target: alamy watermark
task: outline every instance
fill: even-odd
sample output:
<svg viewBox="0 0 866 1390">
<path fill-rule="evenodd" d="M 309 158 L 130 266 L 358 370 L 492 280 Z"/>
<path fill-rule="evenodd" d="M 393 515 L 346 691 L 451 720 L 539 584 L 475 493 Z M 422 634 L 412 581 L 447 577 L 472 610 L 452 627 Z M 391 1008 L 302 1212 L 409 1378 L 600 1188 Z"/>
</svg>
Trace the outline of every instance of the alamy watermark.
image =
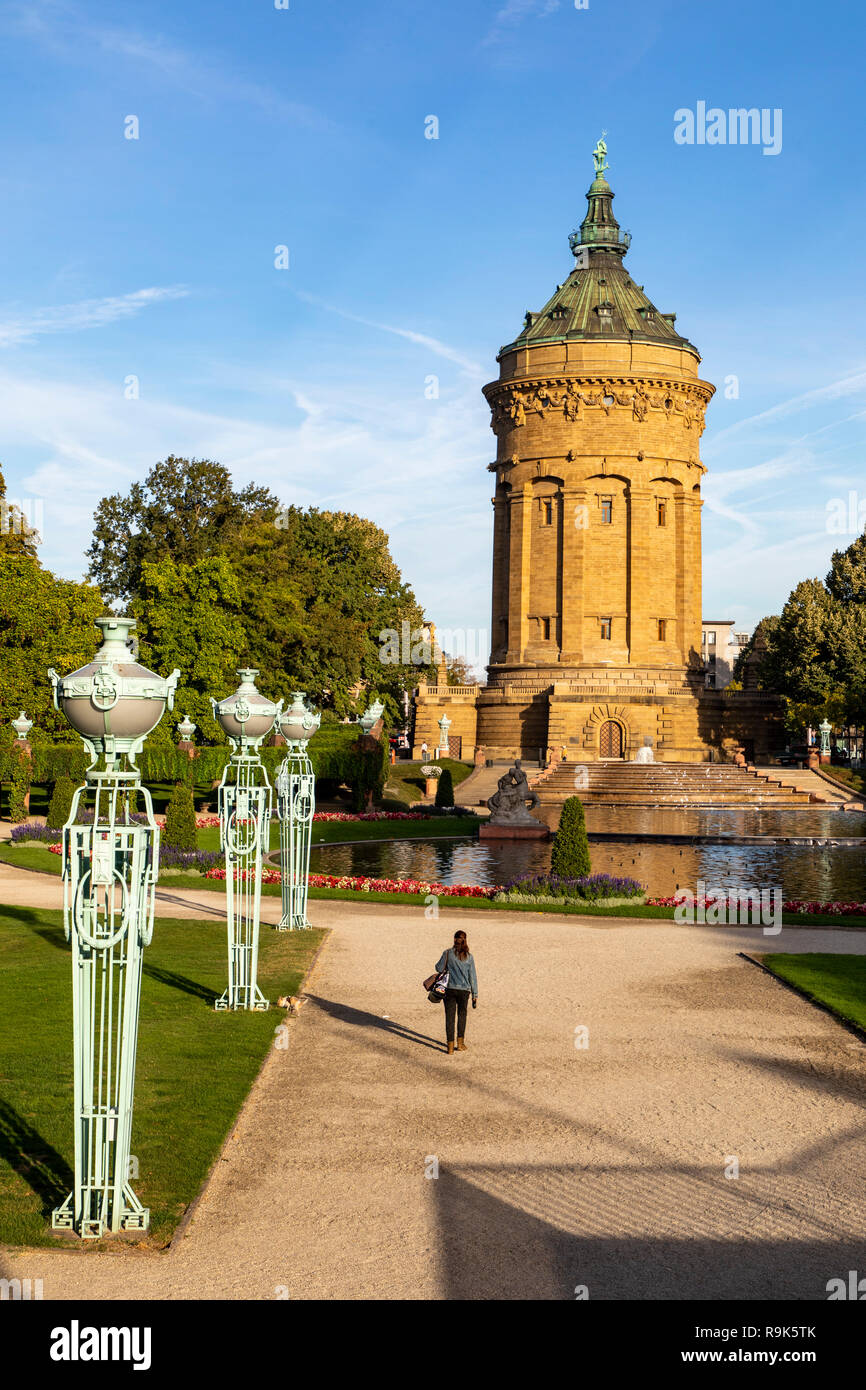
<svg viewBox="0 0 866 1390">
<path fill-rule="evenodd" d="M 36 532 L 41 538 L 44 528 L 43 498 L 15 498 L 7 497 L 0 500 L 0 532 L 7 535 L 11 534 L 26 535 Z"/>
<path fill-rule="evenodd" d="M 699 100 L 695 109 L 680 108 L 674 112 L 674 141 L 681 145 L 734 145 L 761 144 L 763 155 L 778 155 L 782 149 L 782 108 L 728 108 L 708 107 L 705 101 Z"/>
<path fill-rule="evenodd" d="M 761 926 L 764 935 L 777 935 L 782 929 L 783 896 L 781 887 L 743 889 L 733 892 L 726 889 L 709 889 L 699 880 L 694 894 L 690 889 L 678 889 L 674 895 L 675 906 L 674 919 L 679 924 L 699 924 L 728 926 L 745 925 Z"/>
<path fill-rule="evenodd" d="M 379 632 L 379 660 L 382 665 L 415 665 L 421 667 L 438 665 L 446 651 L 453 658 L 461 658 L 470 668 L 485 665 L 489 648 L 488 632 L 481 629 L 437 629 L 435 638 L 428 627 L 412 628 L 409 620 L 402 620 L 400 630 L 386 627 Z"/>
<path fill-rule="evenodd" d="M 866 496 L 862 496 L 854 489 L 848 491 L 847 500 L 843 498 L 830 498 L 825 505 L 827 534 L 860 536 L 866 526 Z"/>
</svg>

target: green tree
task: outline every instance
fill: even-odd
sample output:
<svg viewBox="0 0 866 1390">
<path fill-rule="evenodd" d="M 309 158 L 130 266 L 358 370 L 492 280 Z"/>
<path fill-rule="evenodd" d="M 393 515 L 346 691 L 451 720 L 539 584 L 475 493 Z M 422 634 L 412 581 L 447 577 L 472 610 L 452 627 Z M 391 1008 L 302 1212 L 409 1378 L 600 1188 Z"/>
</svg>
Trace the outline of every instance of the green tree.
<svg viewBox="0 0 866 1390">
<path fill-rule="evenodd" d="M 558 828 L 554 837 L 551 856 L 551 873 L 557 877 L 572 879 L 587 875 L 591 872 L 589 848 L 583 804 L 577 796 L 567 798 L 563 806 Z"/>
<path fill-rule="evenodd" d="M 164 676 L 177 667 L 181 673 L 174 707 L 194 720 L 204 741 L 222 741 L 223 734 L 212 714 L 209 697 L 222 698 L 238 686 L 237 668 L 248 663 L 249 653 L 246 640 L 239 583 L 231 563 L 225 556 L 213 556 L 185 566 L 169 558 L 143 565 L 140 593 L 130 607 L 138 622 L 140 660 Z M 174 742 L 171 717 L 164 718 L 151 738 L 161 742 Z"/>
<path fill-rule="evenodd" d="M 125 495 L 117 493 L 101 500 L 95 513 L 93 539 L 87 553 L 90 562 L 89 577 L 94 579 L 107 599 L 127 601 L 142 592 L 145 565 L 169 556 L 177 566 L 192 565 L 205 558 L 224 553 L 250 518 L 275 518 L 280 501 L 267 489 L 251 484 L 237 491 L 225 466 L 210 460 L 180 458 L 172 455 L 152 467 L 143 484 L 136 481 Z"/>
<path fill-rule="evenodd" d="M 181 850 L 194 851 L 197 847 L 197 833 L 193 794 L 191 787 L 183 783 L 177 783 L 173 790 L 166 812 L 162 841 L 166 846 Z"/>
<path fill-rule="evenodd" d="M 90 661 L 100 641 L 93 620 L 104 612 L 103 601 L 96 587 L 58 578 L 42 567 L 37 559 L 24 553 L 0 552 L 0 669 L 4 675 L 0 688 L 0 724 L 5 725 L 24 708 L 35 724 L 31 740 L 50 736 L 65 743 L 78 740 L 61 714 L 54 710 L 52 690 L 47 670 L 52 666 L 63 676 Z"/>
<path fill-rule="evenodd" d="M 275 525 L 258 520 L 244 529 L 231 553 L 243 594 L 250 630 L 255 632 L 262 667 L 288 672 L 297 688 L 305 690 L 316 704 L 342 715 L 362 712 L 375 697 L 384 700 L 386 728 L 402 718 L 402 696 L 430 667 L 411 662 L 412 648 L 421 649 L 422 610 L 391 556 L 387 535 L 370 521 L 352 514 L 291 507 L 282 510 Z M 382 631 L 397 634 L 397 643 L 382 641 Z M 404 651 L 404 622 L 411 642 Z"/>
</svg>

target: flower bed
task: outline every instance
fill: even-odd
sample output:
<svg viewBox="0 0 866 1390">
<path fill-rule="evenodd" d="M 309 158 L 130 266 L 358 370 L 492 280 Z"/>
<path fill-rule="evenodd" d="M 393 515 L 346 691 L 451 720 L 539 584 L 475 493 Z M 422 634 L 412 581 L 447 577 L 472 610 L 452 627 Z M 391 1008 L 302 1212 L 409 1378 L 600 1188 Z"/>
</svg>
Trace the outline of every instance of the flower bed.
<svg viewBox="0 0 866 1390">
<path fill-rule="evenodd" d="M 543 903 L 602 902 L 612 905 L 643 902 L 646 896 L 644 887 L 634 879 L 603 874 L 586 875 L 575 878 L 562 878 L 554 874 L 543 874 L 515 880 L 495 895 L 497 901 L 527 903 L 535 901 Z"/>
<path fill-rule="evenodd" d="M 837 901 L 823 902 L 799 900 L 783 900 L 782 905 L 783 912 L 813 915 L 866 916 L 866 903 L 853 903 Z M 706 896 L 699 898 L 692 894 L 681 893 L 672 896 L 660 897 L 647 897 L 646 905 L 664 907 L 676 907 L 685 905 L 698 907 L 737 908 L 741 899 L 736 895 L 725 897 Z M 744 892 L 743 900 L 748 896 Z"/>
<path fill-rule="evenodd" d="M 316 811 L 313 817 L 314 822 L 365 822 L 388 821 L 414 821 L 428 819 L 427 814 L 420 812 L 390 812 L 382 811 L 359 813 L 333 812 L 320 812 Z"/>
<path fill-rule="evenodd" d="M 414 880 L 378 879 L 347 875 L 309 874 L 309 887 L 332 888 L 361 892 L 374 892 L 478 898 L 492 898 L 501 890 L 497 887 L 485 887 L 474 885 L 444 885 L 439 883 Z"/>
<path fill-rule="evenodd" d="M 261 880 L 263 884 L 278 884 L 282 882 L 281 872 L 263 867 Z M 225 868 L 212 867 L 205 872 L 204 877 L 211 880 L 226 881 L 226 872 Z M 250 876 L 247 870 L 234 873 L 235 880 L 246 881 Z"/>
<path fill-rule="evenodd" d="M 29 822 L 16 825 L 11 832 L 10 840 L 13 844 L 34 841 L 50 843 L 61 840 L 62 832 L 57 829 L 50 828 L 43 824 Z"/>
</svg>

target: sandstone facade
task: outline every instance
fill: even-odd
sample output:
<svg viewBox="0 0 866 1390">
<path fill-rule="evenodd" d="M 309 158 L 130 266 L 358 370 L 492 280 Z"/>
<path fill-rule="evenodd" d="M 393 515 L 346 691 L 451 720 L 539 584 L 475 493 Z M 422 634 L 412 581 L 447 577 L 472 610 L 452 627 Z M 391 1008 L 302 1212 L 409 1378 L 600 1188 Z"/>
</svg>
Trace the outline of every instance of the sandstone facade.
<svg viewBox="0 0 866 1390">
<path fill-rule="evenodd" d="M 722 700 L 705 690 L 701 650 L 701 484 L 705 470 L 698 448 L 714 386 L 699 377 L 700 353 L 675 330 L 675 315 L 659 313 L 623 265 L 629 241 L 614 218 L 602 147 L 583 225 L 570 239 L 577 265 L 539 314 L 527 313 L 522 333 L 499 353 L 500 377 L 484 388 L 496 437 L 493 561 L 490 663 L 486 687 L 418 687 L 414 743 L 417 747 L 446 708 L 466 758 L 478 744 L 493 758 L 561 754 L 582 761 L 603 757 L 630 758 L 649 738 L 660 761 L 690 762 L 725 756 L 742 744 L 756 757 L 766 756 L 780 735 L 775 704 L 753 699 L 738 709 L 734 693 Z"/>
</svg>

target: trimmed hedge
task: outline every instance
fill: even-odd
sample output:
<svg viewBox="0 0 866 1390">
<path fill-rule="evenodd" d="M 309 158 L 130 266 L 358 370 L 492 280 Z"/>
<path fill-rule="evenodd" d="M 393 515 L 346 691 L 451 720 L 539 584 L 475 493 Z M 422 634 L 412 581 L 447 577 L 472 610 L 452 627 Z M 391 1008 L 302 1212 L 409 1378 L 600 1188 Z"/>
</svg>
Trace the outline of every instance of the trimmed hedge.
<svg viewBox="0 0 866 1390">
<path fill-rule="evenodd" d="M 381 799 L 389 767 L 387 742 L 368 736 L 359 737 L 358 725 L 327 724 L 310 740 L 309 753 L 316 778 L 328 779 L 334 785 L 346 784 L 351 790 L 353 809 L 362 810 L 371 791 L 375 800 Z M 138 760 L 144 783 L 181 783 L 209 788 L 220 779 L 231 752 L 228 743 L 198 748 L 194 761 L 174 745 L 146 744 Z M 69 776 L 77 787 L 83 782 L 88 759 L 82 745 L 40 743 L 33 742 L 32 759 L 28 764 L 29 779 L 27 785 L 56 783 L 64 776 Z M 266 747 L 261 750 L 262 759 L 272 783 L 286 752 L 285 747 Z M 0 781 L 8 783 L 12 780 L 17 759 L 10 747 L 0 748 Z"/>
</svg>

